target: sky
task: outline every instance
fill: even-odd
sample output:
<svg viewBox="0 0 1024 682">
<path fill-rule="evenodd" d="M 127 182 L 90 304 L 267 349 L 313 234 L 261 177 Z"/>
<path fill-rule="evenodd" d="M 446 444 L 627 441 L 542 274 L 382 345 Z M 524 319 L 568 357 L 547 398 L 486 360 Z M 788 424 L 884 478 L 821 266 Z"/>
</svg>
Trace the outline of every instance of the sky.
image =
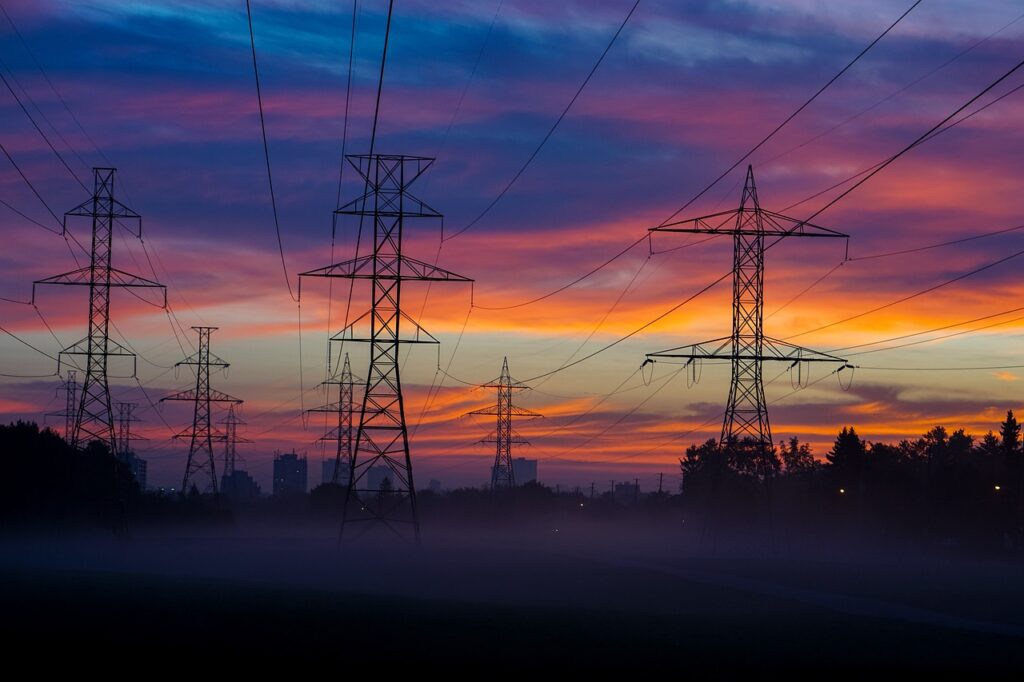
<svg viewBox="0 0 1024 682">
<path fill-rule="evenodd" d="M 494 403 L 494 391 L 471 386 L 495 378 L 506 356 L 513 375 L 532 386 L 515 400 L 545 417 L 516 426 L 533 443 L 515 454 L 538 458 L 541 481 L 565 487 L 639 478 L 642 489 L 678 483 L 678 460 L 686 446 L 718 435 L 729 385 L 729 366 L 706 362 L 696 378 L 665 362 L 638 371 L 646 353 L 726 336 L 731 326 L 728 279 L 608 350 L 544 378 L 538 378 L 639 329 L 730 271 L 731 240 L 659 233 L 576 285 L 529 305 L 495 311 L 546 295 L 604 263 L 682 206 L 795 110 L 912 4 L 864 0 L 855 3 L 643 0 L 587 86 L 531 164 L 496 205 L 459 237 L 439 242 L 474 221 L 523 165 L 579 87 L 632 5 L 631 0 L 434 2 L 395 0 L 375 151 L 437 157 L 410 190 L 445 216 L 406 224 L 404 252 L 475 280 L 474 284 L 406 285 L 404 309 L 441 342 L 403 350 L 402 373 L 417 481 L 436 479 L 446 488 L 488 481 L 493 447 L 479 443 L 494 427 L 487 418 L 462 415 Z M 6 1 L 0 23 L 0 70 L 55 149 L 54 153 L 6 87 L 0 89 L 0 142 L 40 195 L 36 197 L 8 158 L 0 159 L 0 317 L 2 326 L 51 356 L 84 336 L 89 302 L 80 287 L 42 287 L 31 306 L 32 281 L 74 269 L 84 252 L 52 232 L 60 215 L 88 198 L 93 166 L 117 166 L 117 197 L 143 216 L 143 241 L 120 229 L 114 243 L 113 266 L 166 284 L 172 313 L 122 291 L 112 297 L 113 337 L 139 352 L 135 381 L 129 361 L 113 360 L 112 399 L 139 403 L 136 450 L 150 462 L 150 484 L 175 485 L 184 469 L 187 444 L 168 439 L 192 423 L 188 406 L 157 401 L 195 381 L 189 367 L 174 367 L 193 347 L 192 325 L 216 326 L 212 350 L 231 365 L 213 376 L 213 387 L 242 399 L 243 466 L 267 489 L 275 450 L 308 454 L 311 484 L 319 483 L 324 416 L 303 413 L 326 400 L 327 338 L 343 326 L 349 289 L 343 280 L 303 279 L 299 307 L 286 287 L 270 201 L 244 2 Z M 835 375 L 814 366 L 806 389 L 786 366 L 764 367 L 774 439 L 798 436 L 821 458 L 841 426 L 852 425 L 868 440 L 912 439 L 937 424 L 981 436 L 1019 405 L 1022 321 L 1018 260 L 1013 258 L 920 296 L 862 315 L 1023 250 L 1024 229 L 922 251 L 868 258 L 1022 226 L 1021 94 L 1013 93 L 909 152 L 816 217 L 813 222 L 850 235 L 848 262 L 843 240 L 788 239 L 766 254 L 765 334 L 824 352 L 950 326 L 943 331 L 838 352 L 860 368 Z M 751 158 L 763 207 L 801 219 L 812 215 L 851 184 L 820 192 L 902 150 L 1021 60 L 1024 15 L 1018 2 L 986 0 L 925 1 Z M 387 4 L 359 2 L 347 134 L 343 135 L 353 5 L 323 0 L 255 0 L 252 5 L 270 157 L 288 282 L 298 294 L 298 273 L 329 265 L 343 136 L 348 153 L 365 153 L 369 145 Z M 63 408 L 56 362 L 6 335 L 0 341 L 0 420 L 40 419 Z M 744 163 L 678 216 L 693 217 L 738 206 L 745 170 Z M 358 227 L 345 219 L 337 225 L 334 262 L 352 257 Z M 963 112 L 968 115 L 1024 83 L 1017 71 Z M 362 193 L 351 166 L 342 172 L 342 203 Z M 367 350 L 346 343 L 356 375 L 365 377 Z M 354 287 L 350 317 L 364 313 L 370 292 Z M 89 224 L 71 221 L 70 234 L 88 245 Z"/>
</svg>

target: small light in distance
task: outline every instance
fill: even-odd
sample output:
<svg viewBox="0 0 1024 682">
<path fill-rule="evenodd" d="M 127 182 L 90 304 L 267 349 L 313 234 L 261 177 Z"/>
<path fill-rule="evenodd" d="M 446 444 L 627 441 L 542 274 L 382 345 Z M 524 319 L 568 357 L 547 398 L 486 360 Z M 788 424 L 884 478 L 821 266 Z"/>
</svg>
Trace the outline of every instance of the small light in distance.
<svg viewBox="0 0 1024 682">
<path fill-rule="evenodd" d="M 1001 490 L 1001 486 L 997 484 L 997 485 L 994 486 L 994 490 L 995 492 L 999 492 Z"/>
<path fill-rule="evenodd" d="M 839 490 L 839 494 L 844 495 L 846 491 L 845 490 L 844 488 L 840 488 Z"/>
</svg>

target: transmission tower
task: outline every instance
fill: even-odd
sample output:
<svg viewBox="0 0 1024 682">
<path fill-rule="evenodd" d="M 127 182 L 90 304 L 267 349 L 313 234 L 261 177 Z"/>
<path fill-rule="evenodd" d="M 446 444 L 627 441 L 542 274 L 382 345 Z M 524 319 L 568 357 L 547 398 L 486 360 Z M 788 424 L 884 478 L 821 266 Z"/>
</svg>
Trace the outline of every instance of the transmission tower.
<svg viewBox="0 0 1024 682">
<path fill-rule="evenodd" d="M 734 240 L 732 327 L 732 336 L 648 354 L 648 362 L 660 358 L 684 358 L 688 365 L 707 359 L 731 361 L 731 385 L 720 438 L 720 446 L 726 448 L 748 440 L 752 441 L 762 456 L 771 451 L 773 443 L 762 378 L 762 363 L 766 361 L 786 361 L 801 374 L 806 363 L 846 363 L 843 359 L 767 337 L 763 335 L 763 300 L 765 237 L 772 237 L 776 241 L 789 237 L 848 238 L 845 234 L 763 209 L 759 203 L 752 167 L 748 167 L 739 209 L 712 214 L 652 228 L 651 232 L 671 232 L 732 235 Z"/>
<path fill-rule="evenodd" d="M 63 390 L 65 397 L 65 407 L 64 411 L 46 413 L 46 417 L 63 417 L 65 421 L 64 434 L 64 440 L 69 444 L 71 439 L 76 411 L 77 381 L 77 372 L 74 370 L 67 370 L 65 380 L 63 381 L 59 390 Z"/>
<path fill-rule="evenodd" d="M 134 410 L 139 406 L 135 403 L 127 402 L 117 402 L 115 405 L 117 409 L 117 442 L 119 449 L 115 454 L 122 459 L 126 459 L 131 452 L 131 445 L 132 441 L 143 440 L 148 440 L 146 438 L 133 434 L 131 424 L 139 421 L 134 415 Z"/>
<path fill-rule="evenodd" d="M 336 448 L 334 464 L 331 470 L 331 483 L 340 484 L 348 476 L 353 449 L 354 437 L 353 422 L 354 404 L 353 397 L 356 380 L 351 371 L 349 356 L 346 352 L 341 373 L 323 383 L 327 386 L 335 385 L 339 387 L 338 400 L 309 410 L 311 412 L 336 414 L 337 424 L 331 428 L 318 440 L 322 442 L 336 442 Z"/>
<path fill-rule="evenodd" d="M 241 401 L 233 402 L 228 404 L 228 412 L 225 418 L 218 423 L 224 425 L 224 432 L 217 438 L 223 440 L 225 445 L 224 452 L 224 463 L 222 469 L 222 479 L 231 477 L 234 473 L 236 468 L 237 444 L 252 442 L 248 439 L 237 435 L 237 426 L 247 424 L 237 416 L 236 407 Z"/>
<path fill-rule="evenodd" d="M 181 494 L 186 494 L 190 480 L 199 472 L 206 472 L 209 477 L 209 488 L 215 495 L 218 489 L 214 458 L 213 439 L 221 440 L 223 435 L 214 433 L 211 422 L 212 403 L 241 404 L 243 401 L 211 388 L 210 383 L 210 367 L 228 368 L 229 364 L 210 352 L 210 335 L 217 327 L 195 326 L 191 328 L 199 334 L 198 350 L 186 359 L 177 363 L 176 366 L 190 365 L 195 367 L 196 381 L 195 388 L 162 398 L 160 402 L 169 401 L 186 401 L 194 403 L 193 423 L 190 429 L 178 434 L 173 438 L 190 438 L 190 447 L 181 489 Z"/>
<path fill-rule="evenodd" d="M 380 523 L 398 532 L 398 526 L 411 526 L 413 537 L 419 542 L 419 523 L 399 367 L 399 348 L 402 343 L 438 343 L 401 309 L 401 287 L 405 281 L 468 282 L 472 280 L 402 254 L 403 226 L 407 218 L 440 218 L 441 214 L 411 194 L 408 188 L 434 161 L 431 157 L 374 154 L 346 156 L 348 161 L 366 182 L 364 194 L 337 209 L 335 213 L 373 220 L 373 253 L 301 274 L 307 277 L 334 277 L 369 281 L 371 286 L 371 305 L 369 310 L 330 339 L 369 343 L 370 359 L 349 470 L 341 533 L 351 524 L 368 528 Z M 369 486 L 368 473 L 374 467 L 387 467 L 392 487 L 374 490 Z M 400 329 L 406 324 L 414 329 L 413 335 L 400 336 Z"/>
<path fill-rule="evenodd" d="M 134 236 L 141 238 L 141 216 L 114 198 L 115 168 L 94 168 L 94 192 L 92 197 L 64 215 L 63 234 L 68 232 L 68 217 L 87 217 L 92 221 L 90 264 L 73 271 L 33 282 L 33 304 L 36 284 L 89 286 L 89 324 L 87 337 L 60 352 L 58 366 L 65 355 L 85 356 L 85 372 L 69 442 L 72 447 L 81 447 L 93 440 L 107 444 L 113 454 L 117 452 L 115 428 L 108 381 L 108 358 L 114 356 L 133 357 L 133 377 L 135 376 L 134 355 L 129 349 L 109 337 L 111 288 L 157 288 L 162 290 L 166 308 L 166 288 L 159 283 L 111 267 L 114 223 L 127 230 Z M 128 226 L 134 222 L 135 232 Z"/>
<path fill-rule="evenodd" d="M 512 464 L 512 445 L 529 445 L 528 441 L 523 439 L 512 427 L 514 418 L 537 418 L 543 415 L 513 405 L 512 392 L 528 389 L 526 385 L 511 378 L 506 357 L 503 362 L 500 377 L 481 386 L 487 388 L 495 388 L 497 392 L 497 401 L 495 406 L 470 412 L 469 415 L 494 415 L 497 422 L 495 431 L 479 442 L 495 443 L 496 453 L 491 478 L 491 490 L 496 494 L 499 490 L 512 488 L 516 485 Z"/>
</svg>

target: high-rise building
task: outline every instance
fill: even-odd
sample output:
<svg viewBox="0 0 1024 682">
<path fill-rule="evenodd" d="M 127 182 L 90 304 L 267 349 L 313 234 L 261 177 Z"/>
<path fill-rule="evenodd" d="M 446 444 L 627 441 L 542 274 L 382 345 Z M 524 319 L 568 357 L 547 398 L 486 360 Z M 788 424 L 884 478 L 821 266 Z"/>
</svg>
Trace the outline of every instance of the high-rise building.
<svg viewBox="0 0 1024 682">
<path fill-rule="evenodd" d="M 300 457 L 295 452 L 276 455 L 273 461 L 273 496 L 305 494 L 307 490 L 308 475 L 307 460 L 305 456 Z"/>
<path fill-rule="evenodd" d="M 517 485 L 521 485 L 531 482 L 536 482 L 538 477 L 538 460 L 534 459 L 520 458 L 512 458 L 512 466 L 514 478 Z"/>
</svg>

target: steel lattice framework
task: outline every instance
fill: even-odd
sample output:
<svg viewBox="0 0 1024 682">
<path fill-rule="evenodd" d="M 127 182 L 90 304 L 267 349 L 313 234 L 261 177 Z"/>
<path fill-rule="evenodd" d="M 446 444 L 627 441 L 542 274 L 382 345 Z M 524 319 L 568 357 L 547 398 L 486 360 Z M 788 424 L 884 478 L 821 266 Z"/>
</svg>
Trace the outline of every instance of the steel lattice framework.
<svg viewBox="0 0 1024 682">
<path fill-rule="evenodd" d="M 53 412 L 48 413 L 44 416 L 51 417 L 63 417 L 65 422 L 64 429 L 64 438 L 66 442 L 70 443 L 72 435 L 76 413 L 77 379 L 77 372 L 74 370 L 67 370 L 65 380 L 62 382 L 60 390 L 63 390 L 65 399 L 65 407 L 63 411 Z"/>
<path fill-rule="evenodd" d="M 110 298 L 112 288 L 153 288 L 161 290 L 166 308 L 166 288 L 157 282 L 113 268 L 112 263 L 113 230 L 116 224 L 131 230 L 126 223 L 133 223 L 136 227 L 132 234 L 141 238 L 141 216 L 117 200 L 114 194 L 116 168 L 94 168 L 94 189 L 93 196 L 64 215 L 63 234 L 67 235 L 69 217 L 90 218 L 92 223 L 90 262 L 88 266 L 34 282 L 32 299 L 34 305 L 36 285 L 88 286 L 89 290 L 89 324 L 86 338 L 61 351 L 57 365 L 67 355 L 85 357 L 85 371 L 79 399 L 69 441 L 72 447 L 80 448 L 92 440 L 105 443 L 113 454 L 118 452 L 112 406 L 108 381 L 108 359 L 113 356 L 132 357 L 134 366 L 135 355 L 129 349 L 110 338 Z"/>
<path fill-rule="evenodd" d="M 348 155 L 347 160 L 365 181 L 365 193 L 337 209 L 336 213 L 373 221 L 373 253 L 300 274 L 300 277 L 334 277 L 371 282 L 371 308 L 330 340 L 369 343 L 370 359 L 349 470 L 341 532 L 342 537 L 348 525 L 362 525 L 365 529 L 381 524 L 400 534 L 400 527 L 411 527 L 414 539 L 419 542 L 420 530 L 399 365 L 399 349 L 402 343 L 438 343 L 400 308 L 403 281 L 468 282 L 472 280 L 402 254 L 403 226 L 408 218 L 441 218 L 441 214 L 411 194 L 408 187 L 435 161 L 429 157 L 375 154 L 371 155 Z M 387 467 L 390 485 L 374 490 L 368 485 L 368 472 L 375 467 Z M 408 324 L 414 333 L 402 338 L 400 331 Z M 362 333 L 360 325 L 369 329 Z"/>
<path fill-rule="evenodd" d="M 800 370 L 804 363 L 846 363 L 844 359 L 763 336 L 764 267 L 765 240 L 768 236 L 779 240 L 789 237 L 849 238 L 833 230 L 762 209 L 759 202 L 752 167 L 748 167 L 739 209 L 679 221 L 651 229 L 652 232 L 672 232 L 731 235 L 734 241 L 732 327 L 732 336 L 648 354 L 647 359 L 684 358 L 688 364 L 707 359 L 730 360 L 732 369 L 729 396 L 719 444 L 725 446 L 752 439 L 763 453 L 772 449 L 773 443 L 763 385 L 762 364 L 766 361 L 783 361 Z"/>
<path fill-rule="evenodd" d="M 470 415 L 489 415 L 496 416 L 496 429 L 480 443 L 494 443 L 496 448 L 495 461 L 492 468 L 491 483 L 491 491 L 496 492 L 516 486 L 512 464 L 512 455 L 513 445 L 529 445 L 528 441 L 521 437 L 513 428 L 513 418 L 536 418 L 542 415 L 514 405 L 512 397 L 514 391 L 528 390 L 527 385 L 513 379 L 510 375 L 507 357 L 504 358 L 500 376 L 491 382 L 481 385 L 485 388 L 494 388 L 497 392 L 497 401 L 494 407 L 469 412 Z"/>
<path fill-rule="evenodd" d="M 148 440 L 144 437 L 135 435 L 132 431 L 132 424 L 140 420 L 134 416 L 134 411 L 138 407 L 138 403 L 124 402 L 117 402 L 115 405 L 117 409 L 117 442 L 119 449 L 116 455 L 122 459 L 126 459 L 131 452 L 131 442 L 141 440 Z"/>
<path fill-rule="evenodd" d="M 349 473 L 355 435 L 353 426 L 354 404 L 354 388 L 357 380 L 352 373 L 349 355 L 345 353 L 342 369 L 339 374 L 324 382 L 325 386 L 338 385 L 338 400 L 310 409 L 309 412 L 335 414 L 338 422 L 317 440 L 321 442 L 336 442 L 334 465 L 331 470 L 331 484 L 340 484 Z"/>
<path fill-rule="evenodd" d="M 193 423 L 191 428 L 173 437 L 177 439 L 189 438 L 190 446 L 181 488 L 181 494 L 187 494 L 189 483 L 195 475 L 205 471 L 209 478 L 208 490 L 216 494 L 218 490 L 213 445 L 213 440 L 223 440 L 224 436 L 213 431 L 211 416 L 213 403 L 240 404 L 244 401 L 210 388 L 210 367 L 228 368 L 229 364 L 210 352 L 210 335 L 218 327 L 193 326 L 199 337 L 198 351 L 175 366 L 189 365 L 195 368 L 196 388 L 163 397 L 160 401 L 185 401 L 194 403 Z"/>
<path fill-rule="evenodd" d="M 223 440 L 225 445 L 224 454 L 224 464 L 222 468 L 222 479 L 233 475 L 236 468 L 237 444 L 251 442 L 248 438 L 238 436 L 238 426 L 247 424 L 239 418 L 236 411 L 236 407 L 241 401 L 229 403 L 227 416 L 218 423 L 224 425 L 224 432 L 217 438 Z"/>
</svg>

